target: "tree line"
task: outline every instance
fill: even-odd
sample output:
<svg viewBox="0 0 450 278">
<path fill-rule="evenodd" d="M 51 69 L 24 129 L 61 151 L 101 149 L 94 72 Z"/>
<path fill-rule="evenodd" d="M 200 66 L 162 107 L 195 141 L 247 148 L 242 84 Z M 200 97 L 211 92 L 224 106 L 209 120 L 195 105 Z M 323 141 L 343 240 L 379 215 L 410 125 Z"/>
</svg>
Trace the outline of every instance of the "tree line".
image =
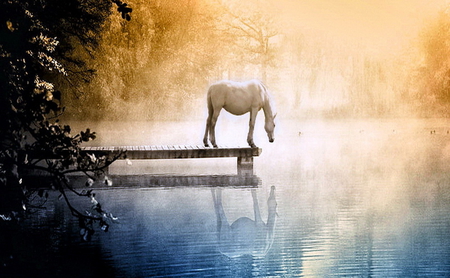
<svg viewBox="0 0 450 278">
<path fill-rule="evenodd" d="M 367 45 L 330 42 L 325 36 L 286 32 L 291 26 L 282 23 L 270 2 L 252 1 L 212 1 L 200 0 L 170 1 L 135 1 L 134 20 L 127 22 L 118 17 L 110 16 L 103 26 L 97 49 L 86 54 L 86 47 L 81 44 L 72 52 L 74 57 L 85 62 L 89 69 L 95 69 L 95 76 L 88 80 L 78 71 L 80 83 L 65 83 L 65 103 L 68 108 L 67 119 L 110 119 L 150 120 L 179 119 L 186 115 L 203 116 L 204 95 L 209 83 L 225 78 L 238 80 L 258 78 L 266 82 L 280 104 L 289 108 L 289 114 L 295 116 L 398 116 L 413 113 L 417 116 L 446 116 L 448 81 L 448 63 L 438 57 L 448 57 L 447 28 L 449 15 L 444 12 L 435 21 L 424 27 L 421 36 L 402 53 L 382 56 L 373 55 L 367 51 Z"/>
</svg>

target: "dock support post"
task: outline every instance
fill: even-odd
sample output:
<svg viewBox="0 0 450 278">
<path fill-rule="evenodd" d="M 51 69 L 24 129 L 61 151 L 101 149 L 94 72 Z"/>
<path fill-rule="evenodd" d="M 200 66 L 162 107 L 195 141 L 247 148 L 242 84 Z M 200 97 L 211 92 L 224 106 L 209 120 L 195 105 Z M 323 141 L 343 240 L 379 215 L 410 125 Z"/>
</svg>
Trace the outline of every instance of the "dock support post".
<svg viewBox="0 0 450 278">
<path fill-rule="evenodd" d="M 238 175 L 253 175 L 253 157 L 238 157 L 237 160 L 237 169 Z"/>
</svg>

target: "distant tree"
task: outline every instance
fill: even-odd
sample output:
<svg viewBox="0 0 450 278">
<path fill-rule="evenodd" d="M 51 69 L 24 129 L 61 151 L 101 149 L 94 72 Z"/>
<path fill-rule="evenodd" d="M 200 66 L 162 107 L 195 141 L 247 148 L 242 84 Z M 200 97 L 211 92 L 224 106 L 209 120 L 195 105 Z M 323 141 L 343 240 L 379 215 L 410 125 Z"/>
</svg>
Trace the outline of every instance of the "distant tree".
<svg viewBox="0 0 450 278">
<path fill-rule="evenodd" d="M 91 118 L 106 118 L 111 120 L 127 118 L 135 120 L 176 117 L 186 115 L 187 103 L 192 103 L 199 95 L 204 93 L 204 88 L 211 78 L 217 65 L 223 57 L 221 36 L 216 27 L 217 19 L 217 8 L 211 0 L 192 0 L 186 1 L 169 0 L 165 1 L 144 1 L 134 8 L 132 21 L 128 22 L 115 15 L 105 23 L 99 45 L 95 52 L 95 59 L 89 59 L 90 66 L 96 69 L 96 74 L 92 81 L 79 89 L 84 92 L 78 99 L 74 93 L 65 100 L 77 104 L 67 108 L 78 107 L 77 111 L 70 110 L 68 114 L 74 118 L 87 115 Z M 97 105 L 78 105 L 85 102 Z"/>
<path fill-rule="evenodd" d="M 281 33 L 277 29 L 273 18 L 263 8 L 260 2 L 250 1 L 244 2 L 240 1 L 232 6 L 223 6 L 224 12 L 223 18 L 224 30 L 224 35 L 231 39 L 236 48 L 241 50 L 237 52 L 243 53 L 243 57 L 247 63 L 258 65 L 260 69 L 260 78 L 266 82 L 268 67 L 274 65 L 275 55 L 275 48 L 271 40 Z"/>
<path fill-rule="evenodd" d="M 421 52 L 423 59 L 421 60 L 414 77 L 415 82 L 414 86 L 419 88 L 413 96 L 416 100 L 420 102 L 421 106 L 427 110 L 437 110 L 438 113 L 443 113 L 448 116 L 448 105 L 450 105 L 450 14 L 448 9 L 439 14 L 432 23 L 425 28 L 420 39 L 421 45 Z"/>
<path fill-rule="evenodd" d="M 107 230 L 113 217 L 105 212 L 102 207 L 95 199 L 95 194 L 90 190 L 77 191 L 69 182 L 66 175 L 73 172 L 81 172 L 93 179 L 120 155 L 112 157 L 98 157 L 81 151 L 79 144 L 95 139 L 96 135 L 88 129 L 78 134 L 72 134 L 70 126 L 59 124 L 58 117 L 63 113 L 62 100 L 62 93 L 58 88 L 59 80 L 64 79 L 76 87 L 78 82 L 77 78 L 88 79 L 93 71 L 83 68 L 83 59 L 77 59 L 72 55 L 75 48 L 82 46 L 88 56 L 96 46 L 102 25 L 111 13 L 112 5 L 116 4 L 123 18 L 129 21 L 131 10 L 126 4 L 115 0 L 92 1 L 70 0 L 63 1 L 53 0 L 35 1 L 9 0 L 1 2 L 0 11 L 0 225 L 0 229 L 10 221 L 16 221 L 26 215 L 29 211 L 39 207 L 46 201 L 47 195 L 46 190 L 53 187 L 58 190 L 66 201 L 73 215 L 78 217 L 83 238 L 87 241 L 94 231 L 93 224 L 98 223 L 103 230 Z M 71 191 L 77 195 L 90 198 L 93 204 L 92 213 L 82 213 L 72 206 L 67 195 Z M 50 184 L 42 185 L 27 181 L 26 176 L 29 172 L 38 170 L 46 173 L 51 180 Z"/>
</svg>

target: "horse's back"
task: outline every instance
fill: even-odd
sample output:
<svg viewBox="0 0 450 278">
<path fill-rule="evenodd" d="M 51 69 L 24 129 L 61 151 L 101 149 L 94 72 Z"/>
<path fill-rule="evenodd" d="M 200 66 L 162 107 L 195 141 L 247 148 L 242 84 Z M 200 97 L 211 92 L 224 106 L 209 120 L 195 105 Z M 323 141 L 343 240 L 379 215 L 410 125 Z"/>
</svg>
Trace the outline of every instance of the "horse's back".
<svg viewBox="0 0 450 278">
<path fill-rule="evenodd" d="M 210 90 L 217 91 L 226 92 L 238 90 L 247 91 L 257 91 L 264 87 L 260 81 L 256 79 L 252 79 L 252 80 L 241 82 L 234 81 L 228 80 L 222 80 L 212 84 L 210 87 Z"/>
<path fill-rule="evenodd" d="M 241 217 L 231 224 L 231 230 L 232 236 L 225 241 L 221 242 L 220 251 L 224 254 L 229 257 L 236 257 L 244 255 L 253 255 L 259 257 L 261 257 L 265 255 L 267 247 L 266 237 L 267 231 L 264 223 L 257 223 L 253 220 L 247 217 Z"/>
<path fill-rule="evenodd" d="M 252 80 L 244 82 L 238 82 L 227 80 L 222 80 L 211 85 L 208 91 L 208 98 L 214 107 L 222 107 L 230 113 L 238 115 L 249 112 L 252 108 L 257 107 L 258 111 L 261 108 L 264 97 L 263 92 L 263 88 L 261 84 L 258 80 Z"/>
</svg>

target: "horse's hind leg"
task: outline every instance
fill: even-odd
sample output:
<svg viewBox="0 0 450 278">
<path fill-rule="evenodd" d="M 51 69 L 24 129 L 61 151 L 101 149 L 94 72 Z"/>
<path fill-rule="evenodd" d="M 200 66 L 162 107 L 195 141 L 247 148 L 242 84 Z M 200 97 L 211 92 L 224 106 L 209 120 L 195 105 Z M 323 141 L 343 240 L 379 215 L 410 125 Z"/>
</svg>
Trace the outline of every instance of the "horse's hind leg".
<svg viewBox="0 0 450 278">
<path fill-rule="evenodd" d="M 210 134 L 210 130 L 211 122 L 213 115 L 214 109 L 212 105 L 210 97 L 208 96 L 207 102 L 208 106 L 208 116 L 206 122 L 205 134 L 204 135 L 203 142 L 205 147 L 209 147 L 208 140 L 208 134 Z"/>
<path fill-rule="evenodd" d="M 211 143 L 215 149 L 217 146 L 215 136 L 215 128 L 219 114 L 220 114 L 221 109 L 215 109 L 213 112 L 211 119 L 209 123 L 210 124 L 209 128 L 209 134 Z"/>
<path fill-rule="evenodd" d="M 216 214 L 218 239 L 223 243 L 227 243 L 228 240 L 230 240 L 231 234 L 231 228 L 223 208 L 222 201 L 222 193 L 221 189 L 212 189 L 212 195 Z"/>
</svg>

